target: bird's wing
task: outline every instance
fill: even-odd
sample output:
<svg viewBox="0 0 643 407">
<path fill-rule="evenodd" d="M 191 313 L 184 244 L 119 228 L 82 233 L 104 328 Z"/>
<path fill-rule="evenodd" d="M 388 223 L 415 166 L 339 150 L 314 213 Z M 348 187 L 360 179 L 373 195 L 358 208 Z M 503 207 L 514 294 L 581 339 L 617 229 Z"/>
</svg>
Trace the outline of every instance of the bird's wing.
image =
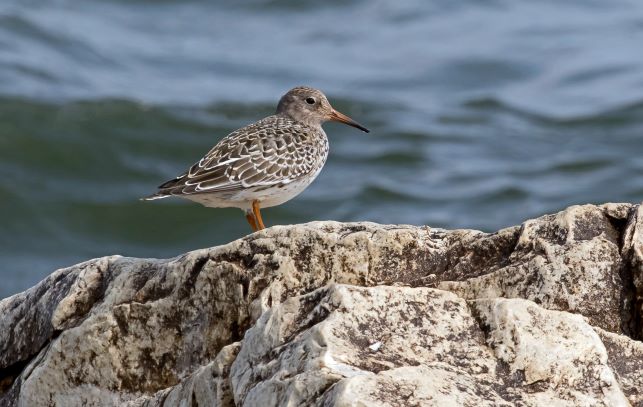
<svg viewBox="0 0 643 407">
<path fill-rule="evenodd" d="M 309 158 L 321 155 L 323 146 L 312 141 L 314 129 L 302 124 L 280 116 L 271 116 L 267 118 L 231 133 L 214 146 L 209 153 L 182 175 L 159 186 L 159 195 L 184 195 L 189 194 L 227 192 L 233 193 L 240 190 L 289 183 L 311 172 L 315 167 L 315 160 Z"/>
</svg>

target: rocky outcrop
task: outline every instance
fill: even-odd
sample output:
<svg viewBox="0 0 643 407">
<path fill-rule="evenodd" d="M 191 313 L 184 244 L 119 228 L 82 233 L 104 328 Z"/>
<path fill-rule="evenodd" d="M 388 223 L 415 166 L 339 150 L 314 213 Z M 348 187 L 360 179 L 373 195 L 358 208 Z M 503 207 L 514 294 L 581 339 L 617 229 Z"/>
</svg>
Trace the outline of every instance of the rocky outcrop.
<svg viewBox="0 0 643 407">
<path fill-rule="evenodd" d="M 32 406 L 121 405 L 139 406 L 258 405 L 378 406 L 423 405 L 570 405 L 643 405 L 643 209 L 636 204 L 581 205 L 490 234 L 469 230 L 448 231 L 423 227 L 321 222 L 285 227 L 274 227 L 220 247 L 195 251 L 174 259 L 158 260 L 106 257 L 56 271 L 37 286 L 0 302 L 0 405 Z"/>
</svg>

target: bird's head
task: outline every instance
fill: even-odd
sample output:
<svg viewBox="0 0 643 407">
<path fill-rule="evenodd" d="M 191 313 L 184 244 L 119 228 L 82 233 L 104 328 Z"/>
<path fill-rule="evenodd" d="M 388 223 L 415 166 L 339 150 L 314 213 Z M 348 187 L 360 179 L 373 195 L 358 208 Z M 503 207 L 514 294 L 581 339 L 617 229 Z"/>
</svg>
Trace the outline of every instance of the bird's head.
<svg viewBox="0 0 643 407">
<path fill-rule="evenodd" d="M 325 95 L 320 91 L 313 88 L 300 86 L 302 87 L 296 87 L 287 92 L 280 100 L 277 109 L 277 114 L 281 114 L 289 117 L 294 120 L 301 122 L 314 127 L 319 127 L 323 123 L 327 121 L 338 121 L 357 128 L 368 133 L 369 130 L 349 117 L 339 112 L 333 108 Z"/>
</svg>

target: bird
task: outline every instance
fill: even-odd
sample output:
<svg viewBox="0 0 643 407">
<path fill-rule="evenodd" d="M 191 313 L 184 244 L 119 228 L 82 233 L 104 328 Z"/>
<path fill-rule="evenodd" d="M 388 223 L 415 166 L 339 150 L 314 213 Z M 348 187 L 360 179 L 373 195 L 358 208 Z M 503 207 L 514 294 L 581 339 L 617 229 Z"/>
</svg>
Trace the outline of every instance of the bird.
<svg viewBox="0 0 643 407">
<path fill-rule="evenodd" d="M 160 185 L 156 193 L 141 199 L 154 200 L 175 196 L 187 199 L 213 208 L 234 207 L 244 210 L 246 219 L 254 232 L 265 228 L 260 209 L 280 205 L 295 197 L 308 187 L 320 173 L 328 157 L 329 145 L 327 136 L 321 125 L 328 121 L 337 121 L 369 133 L 367 128 L 332 107 L 326 96 L 319 90 L 305 86 L 299 86 L 290 90 L 280 98 L 275 114 L 234 131 L 223 138 L 202 158 L 182 174 Z"/>
</svg>

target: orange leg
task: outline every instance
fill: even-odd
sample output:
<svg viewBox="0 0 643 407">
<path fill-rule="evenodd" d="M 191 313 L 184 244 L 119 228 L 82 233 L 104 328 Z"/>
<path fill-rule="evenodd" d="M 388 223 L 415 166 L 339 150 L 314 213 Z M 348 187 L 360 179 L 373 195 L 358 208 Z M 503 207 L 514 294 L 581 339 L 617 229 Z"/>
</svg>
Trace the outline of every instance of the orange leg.
<svg viewBox="0 0 643 407">
<path fill-rule="evenodd" d="M 265 228 L 260 211 L 260 206 L 259 201 L 254 200 L 256 201 L 253 201 L 252 208 L 256 222 L 257 222 L 258 230 L 260 230 L 265 229 Z"/>
<path fill-rule="evenodd" d="M 256 232 L 258 230 L 255 220 L 253 213 L 247 212 L 245 216 L 253 231 L 254 232 Z"/>
</svg>

